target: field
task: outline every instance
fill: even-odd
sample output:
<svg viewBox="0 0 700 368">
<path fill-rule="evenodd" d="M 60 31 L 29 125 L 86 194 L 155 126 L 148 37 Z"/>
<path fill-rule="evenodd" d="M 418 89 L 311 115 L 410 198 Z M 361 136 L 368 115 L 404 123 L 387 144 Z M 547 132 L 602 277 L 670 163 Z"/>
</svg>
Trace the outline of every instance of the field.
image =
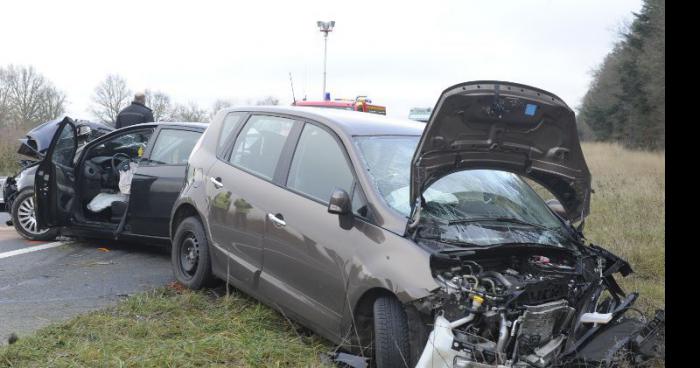
<svg viewBox="0 0 700 368">
<path fill-rule="evenodd" d="M 166 288 L 127 299 L 115 307 L 81 316 L 67 322 L 55 324 L 0 350 L 0 366 L 33 367 L 55 366 L 60 367 L 126 366 L 152 367 L 171 366 L 321 366 L 319 354 L 334 349 L 328 343 L 302 332 L 282 315 L 238 293 L 225 297 L 211 297 L 211 291 L 196 293 Z M 587 239 L 608 249 L 629 261 L 637 272 L 621 281 L 625 289 L 642 293 L 637 307 L 650 312 L 665 305 L 665 153 L 638 152 L 626 150 L 617 145 L 598 143 L 585 143 L 584 150 L 593 178 L 592 210 L 584 228 Z"/>
</svg>

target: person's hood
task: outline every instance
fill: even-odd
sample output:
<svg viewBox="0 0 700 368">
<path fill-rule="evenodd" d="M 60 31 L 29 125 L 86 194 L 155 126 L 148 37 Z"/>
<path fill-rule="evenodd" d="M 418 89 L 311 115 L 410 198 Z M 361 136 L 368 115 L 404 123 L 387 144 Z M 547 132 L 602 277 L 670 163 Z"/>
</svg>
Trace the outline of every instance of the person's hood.
<svg viewBox="0 0 700 368">
<path fill-rule="evenodd" d="M 564 207 L 570 220 L 574 222 L 583 219 L 589 212 L 591 177 L 582 152 L 578 136 L 574 112 L 558 97 L 546 91 L 516 83 L 496 81 L 473 81 L 452 86 L 442 93 L 428 121 L 413 158 L 411 172 L 411 205 L 413 210 L 426 189 L 441 178 L 454 172 L 472 169 L 491 169 L 512 172 L 536 181 L 554 194 Z"/>
<path fill-rule="evenodd" d="M 20 146 L 17 152 L 22 155 L 26 156 L 30 159 L 39 161 L 43 159 L 45 153 L 48 148 L 57 129 L 63 118 L 51 120 L 41 124 L 28 132 L 25 137 L 19 139 Z M 114 130 L 114 128 L 104 124 L 100 123 L 83 120 L 77 120 L 75 121 L 79 136 L 84 141 L 89 141 Z"/>
</svg>

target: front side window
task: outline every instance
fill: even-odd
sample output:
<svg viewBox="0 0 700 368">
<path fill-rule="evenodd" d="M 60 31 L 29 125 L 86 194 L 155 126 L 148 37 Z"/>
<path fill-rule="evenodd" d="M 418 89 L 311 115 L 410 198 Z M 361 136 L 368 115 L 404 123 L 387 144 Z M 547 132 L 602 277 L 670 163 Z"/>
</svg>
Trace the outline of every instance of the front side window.
<svg viewBox="0 0 700 368">
<path fill-rule="evenodd" d="M 53 151 L 51 159 L 53 163 L 65 166 L 69 166 L 71 163 L 76 152 L 76 137 L 74 127 L 69 124 L 65 124 L 58 137 Z"/>
<path fill-rule="evenodd" d="M 150 156 L 150 161 L 157 164 L 176 165 L 183 165 L 187 163 L 190 154 L 193 148 L 203 133 L 195 131 L 172 129 L 162 129 L 158 136 Z"/>
<path fill-rule="evenodd" d="M 117 153 L 121 153 L 125 154 L 133 159 L 137 159 L 141 157 L 144 152 L 150 138 L 154 130 L 153 128 L 134 131 L 114 137 L 93 147 L 88 153 L 86 158 L 89 159 L 98 156 L 111 156 Z"/>
<path fill-rule="evenodd" d="M 307 123 L 304 127 L 293 158 L 287 182 L 288 187 L 323 202 L 327 203 L 333 190 L 337 188 L 342 189 L 351 194 L 352 185 L 354 178 L 343 151 L 334 138 L 325 130 L 312 124 Z"/>
<path fill-rule="evenodd" d="M 568 244 L 570 239 L 562 223 L 554 216 L 534 190 L 517 175 L 508 172 L 492 170 L 464 170 L 445 175 L 423 191 L 425 204 L 421 212 L 419 233 L 421 237 L 450 242 L 481 246 L 508 243 L 530 243 L 556 245 Z M 368 172 L 378 192 L 390 207 L 408 217 L 410 213 L 410 173 L 411 161 L 420 137 L 375 136 L 371 137 L 356 137 L 356 143 L 359 148 Z"/>
<path fill-rule="evenodd" d="M 275 170 L 285 143 L 294 123 L 294 120 L 280 117 L 261 115 L 254 115 L 248 121 L 241 131 L 237 138 L 229 161 L 234 165 L 243 168 L 259 175 L 269 180 L 273 178 Z"/>
<path fill-rule="evenodd" d="M 231 139 L 236 127 L 241 123 L 242 119 L 246 116 L 246 112 L 233 112 L 228 114 L 227 114 L 222 123 L 218 139 L 217 148 L 217 153 L 221 152 L 221 151 L 226 144 Z"/>
</svg>

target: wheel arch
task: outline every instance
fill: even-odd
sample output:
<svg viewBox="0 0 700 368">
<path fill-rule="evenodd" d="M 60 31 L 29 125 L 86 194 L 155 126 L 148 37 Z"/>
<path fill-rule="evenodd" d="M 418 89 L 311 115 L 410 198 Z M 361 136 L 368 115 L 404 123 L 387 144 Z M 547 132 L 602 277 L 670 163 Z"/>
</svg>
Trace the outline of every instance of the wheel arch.
<svg viewBox="0 0 700 368">
<path fill-rule="evenodd" d="M 207 226 L 204 216 L 202 216 L 195 206 L 196 205 L 186 201 L 179 204 L 174 208 L 173 213 L 171 217 L 169 228 L 169 236 L 171 241 L 172 241 L 178 226 L 183 220 L 189 217 L 196 217 L 200 220 L 205 227 L 205 233 Z"/>
<path fill-rule="evenodd" d="M 354 329 L 351 333 L 352 345 L 362 348 L 362 353 L 371 353 L 371 349 L 366 348 L 371 345 L 373 332 L 373 309 L 374 303 L 380 296 L 388 296 L 399 299 L 392 291 L 382 287 L 373 287 L 363 292 L 356 302 L 352 311 L 352 315 L 353 319 L 350 328 Z"/>
<path fill-rule="evenodd" d="M 390 290 L 383 287 L 374 287 L 365 291 L 359 298 L 355 304 L 353 310 L 353 328 L 357 330 L 351 331 L 352 335 L 351 338 L 354 346 L 362 346 L 362 354 L 371 354 L 371 349 L 367 349 L 372 343 L 374 312 L 374 303 L 379 297 L 386 296 L 394 298 L 402 304 L 406 313 L 407 320 L 409 327 L 409 341 L 411 349 L 411 362 L 416 363 L 427 341 L 428 333 L 428 326 L 431 316 L 426 316 L 420 313 L 416 307 L 411 303 L 402 302 L 400 297 Z"/>
</svg>

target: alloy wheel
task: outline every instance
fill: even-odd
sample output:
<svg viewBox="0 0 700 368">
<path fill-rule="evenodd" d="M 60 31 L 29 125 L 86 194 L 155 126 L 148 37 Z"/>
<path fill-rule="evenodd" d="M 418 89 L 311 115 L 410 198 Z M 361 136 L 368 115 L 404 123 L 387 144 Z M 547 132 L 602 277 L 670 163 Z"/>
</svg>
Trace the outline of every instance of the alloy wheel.
<svg viewBox="0 0 700 368">
<path fill-rule="evenodd" d="M 31 195 L 22 201 L 19 205 L 17 211 L 17 218 L 22 229 L 29 233 L 33 235 L 38 235 L 46 233 L 49 229 L 39 229 L 37 224 L 34 199 Z"/>
</svg>

